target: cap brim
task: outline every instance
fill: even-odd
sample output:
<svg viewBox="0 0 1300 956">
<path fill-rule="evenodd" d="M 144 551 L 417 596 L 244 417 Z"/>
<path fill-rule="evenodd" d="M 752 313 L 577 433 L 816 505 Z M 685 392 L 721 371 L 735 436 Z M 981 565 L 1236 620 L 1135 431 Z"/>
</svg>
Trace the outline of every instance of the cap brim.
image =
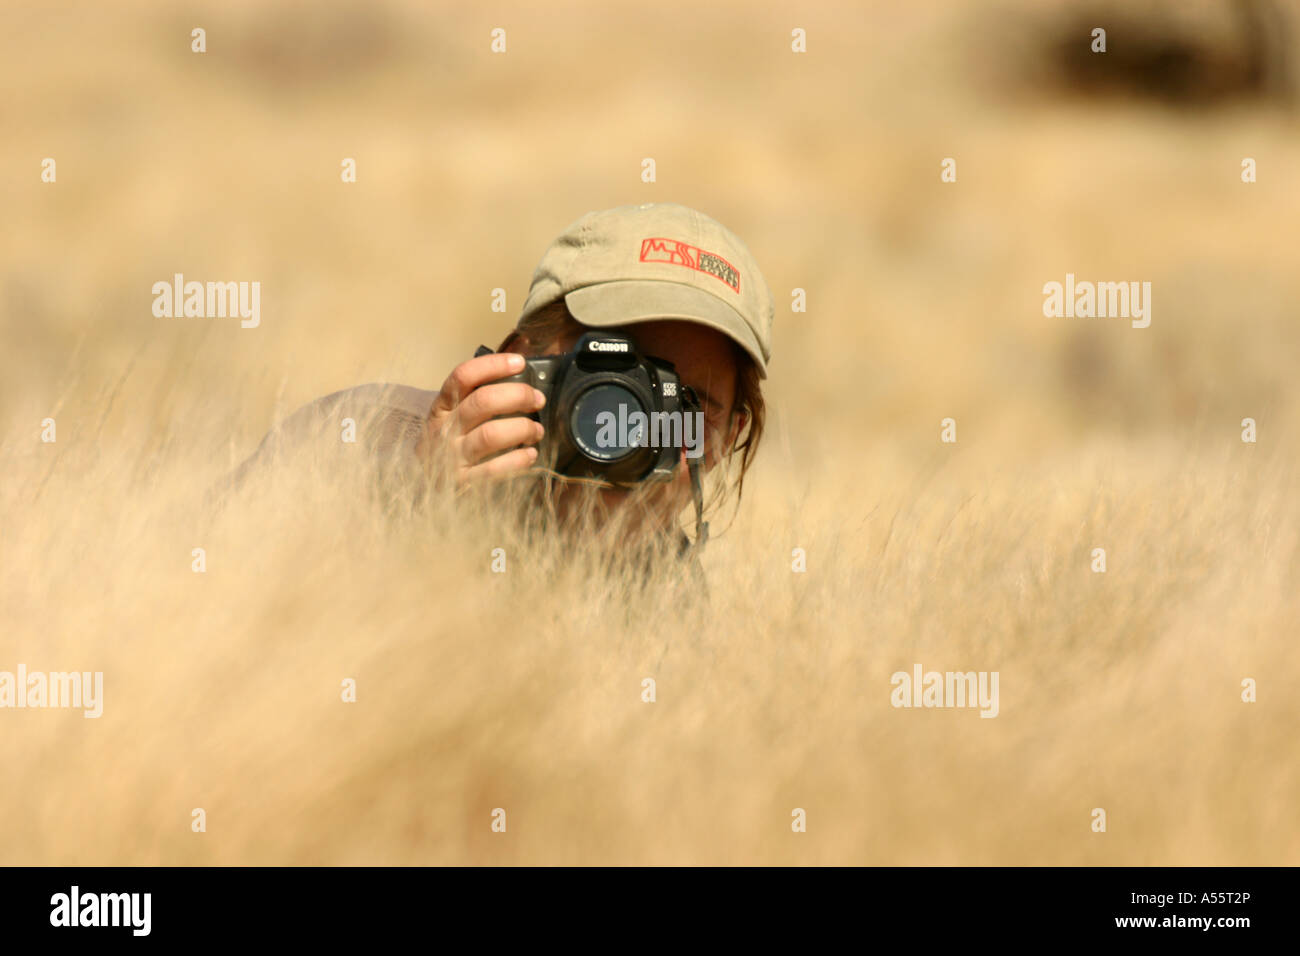
<svg viewBox="0 0 1300 956">
<path fill-rule="evenodd" d="M 738 343 L 755 362 L 761 378 L 766 378 L 766 362 L 754 331 L 729 304 L 716 297 L 691 286 L 665 280 L 619 280 L 582 287 L 567 294 L 564 300 L 571 314 L 582 324 L 596 328 L 608 328 L 660 320 L 690 321 L 719 331 Z"/>
</svg>

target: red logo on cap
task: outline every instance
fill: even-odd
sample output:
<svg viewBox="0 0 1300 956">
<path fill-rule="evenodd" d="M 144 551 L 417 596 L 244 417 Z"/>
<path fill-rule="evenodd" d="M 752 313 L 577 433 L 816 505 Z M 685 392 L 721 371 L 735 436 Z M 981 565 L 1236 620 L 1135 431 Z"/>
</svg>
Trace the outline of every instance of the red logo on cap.
<svg viewBox="0 0 1300 956">
<path fill-rule="evenodd" d="M 715 276 L 739 293 L 740 275 L 737 269 L 720 256 L 678 240 L 655 237 L 642 239 L 639 261 L 677 264 Z"/>
</svg>

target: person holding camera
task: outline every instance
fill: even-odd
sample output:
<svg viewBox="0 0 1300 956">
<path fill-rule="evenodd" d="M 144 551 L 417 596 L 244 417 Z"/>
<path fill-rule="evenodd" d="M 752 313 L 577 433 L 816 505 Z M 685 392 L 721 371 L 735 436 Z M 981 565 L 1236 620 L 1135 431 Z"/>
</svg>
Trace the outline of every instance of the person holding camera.
<svg viewBox="0 0 1300 956">
<path fill-rule="evenodd" d="M 634 530 L 673 535 L 680 514 L 694 502 L 697 547 L 706 539 L 702 476 L 724 465 L 723 493 L 739 494 L 763 433 L 766 409 L 760 383 L 766 378 L 774 307 L 770 290 L 747 246 L 720 223 L 694 209 L 674 203 L 644 203 L 588 213 L 569 226 L 549 247 L 535 270 L 521 316 L 495 353 L 486 348 L 453 368 L 437 392 L 398 385 L 365 385 L 320 398 L 289 417 L 229 479 L 237 487 L 261 462 L 352 421 L 368 456 L 443 489 L 465 489 L 540 470 L 554 480 L 546 487 L 559 518 L 575 512 L 575 501 L 596 495 L 599 513 L 626 512 L 635 501 Z"/>
</svg>

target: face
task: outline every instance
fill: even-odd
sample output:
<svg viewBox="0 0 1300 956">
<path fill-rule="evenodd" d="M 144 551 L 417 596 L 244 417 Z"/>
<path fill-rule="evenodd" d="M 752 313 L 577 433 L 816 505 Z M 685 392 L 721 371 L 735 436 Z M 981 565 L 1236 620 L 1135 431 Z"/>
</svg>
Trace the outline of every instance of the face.
<svg viewBox="0 0 1300 956">
<path fill-rule="evenodd" d="M 700 398 L 704 417 L 705 471 L 713 468 L 736 439 L 744 423 L 734 406 L 738 372 L 732 340 L 721 333 L 696 323 L 663 319 L 610 330 L 630 335 L 643 354 L 671 362 L 684 385 L 691 386 Z M 645 483 L 632 490 L 600 489 L 599 502 L 605 508 L 623 508 L 634 501 L 637 506 L 636 512 L 653 525 L 662 528 L 670 528 L 678 513 L 691 502 L 691 487 L 684 448 L 673 481 L 665 483 Z M 571 485 L 560 485 L 560 514 L 582 491 Z M 576 343 L 576 335 L 569 340 L 553 343 L 546 354 L 559 354 L 571 350 Z"/>
</svg>

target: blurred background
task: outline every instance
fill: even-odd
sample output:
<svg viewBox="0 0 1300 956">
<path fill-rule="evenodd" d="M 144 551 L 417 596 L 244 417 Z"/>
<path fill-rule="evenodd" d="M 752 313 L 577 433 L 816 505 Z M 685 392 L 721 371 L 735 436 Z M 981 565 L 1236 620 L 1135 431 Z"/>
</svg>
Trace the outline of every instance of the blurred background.
<svg viewBox="0 0 1300 956">
<path fill-rule="evenodd" d="M 1300 6 L 1291 0 L 1112 3 L 1072 0 L 925 3 L 424 3 L 408 0 L 49 3 L 6 9 L 1 41 L 0 407 L 6 480 L 0 669 L 103 666 L 119 696 L 98 723 L 48 713 L 0 714 L 5 765 L 42 768 L 39 786 L 4 774 L 5 862 L 928 862 L 1297 863 L 1295 750 L 1296 523 Z M 698 642 L 671 655 L 617 615 L 575 622 L 561 576 L 494 599 L 490 576 L 458 565 L 413 529 L 279 507 L 201 530 L 231 555 L 196 593 L 188 555 L 201 526 L 187 502 L 250 452 L 272 423 L 318 395 L 372 380 L 436 388 L 451 367 L 512 326 L 544 247 L 585 211 L 653 199 L 694 205 L 741 235 L 762 266 L 777 302 L 768 435 L 737 518 L 705 559 L 721 603 L 692 627 Z M 1003 669 L 1003 716 L 891 711 L 887 674 L 918 662 L 941 669 Z M 261 283 L 261 322 L 154 317 L 152 284 L 172 277 Z M 1043 317 L 1043 284 L 1078 279 L 1152 283 L 1150 328 L 1115 319 Z M 361 646 L 391 709 L 344 721 L 330 692 Z M 465 834 L 509 798 L 534 820 L 509 850 Z M 679 687 L 645 725 L 638 681 L 653 668 Z M 319 700 L 267 676 L 267 653 L 291 673 L 320 671 Z M 223 804 L 224 835 L 190 839 L 189 810 Z M 1238 701 L 1240 678 L 1268 673 L 1274 683 L 1254 710 Z M 805 845 L 789 843 L 789 807 L 819 808 Z M 1088 811 L 1118 807 L 1123 832 L 1093 836 Z M 1113 558 L 1106 577 L 1088 572 L 1089 550 L 1106 544 Z M 618 721 L 605 708 L 611 672 L 626 685 Z M 790 574 L 791 548 L 809 551 L 809 574 Z M 56 448 L 37 440 L 45 417 L 58 420 Z M 945 417 L 957 420 L 957 446 L 938 443 Z M 402 681 L 436 673 L 441 696 Z M 1244 417 L 1258 421 L 1258 445 L 1239 440 Z M 1107 53 L 1091 53 L 1093 27 L 1107 29 Z M 340 182 L 342 159 L 356 159 L 357 183 Z M 490 311 L 495 287 L 507 290 L 507 314 Z M 57 183 L 41 182 L 43 158 L 57 160 Z M 641 182 L 642 158 L 656 160 L 657 182 Z M 1243 158 L 1257 161 L 1258 182 L 1242 183 Z M 193 28 L 206 30 L 206 53 L 190 52 Z M 793 289 L 807 290 L 807 312 L 790 311 Z M 793 29 L 806 30 L 807 53 L 791 52 Z M 522 608 L 544 622 L 519 636 Z"/>
</svg>

